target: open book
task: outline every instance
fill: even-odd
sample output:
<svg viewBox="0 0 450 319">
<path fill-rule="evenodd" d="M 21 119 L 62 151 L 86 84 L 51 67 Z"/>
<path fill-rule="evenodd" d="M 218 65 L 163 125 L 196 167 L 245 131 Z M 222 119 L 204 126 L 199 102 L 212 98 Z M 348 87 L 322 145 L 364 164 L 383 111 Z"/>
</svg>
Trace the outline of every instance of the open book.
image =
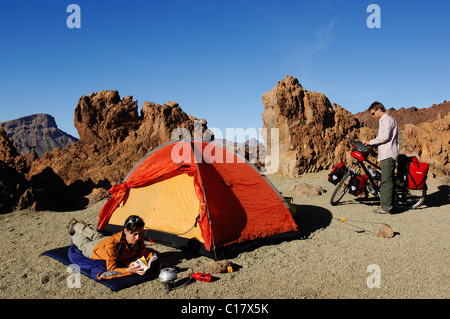
<svg viewBox="0 0 450 319">
<path fill-rule="evenodd" d="M 136 264 L 140 265 L 143 269 L 145 271 L 151 267 L 151 263 L 156 260 L 158 259 L 157 255 L 153 253 L 148 254 L 148 258 L 146 258 L 143 256 L 135 261 Z"/>
</svg>

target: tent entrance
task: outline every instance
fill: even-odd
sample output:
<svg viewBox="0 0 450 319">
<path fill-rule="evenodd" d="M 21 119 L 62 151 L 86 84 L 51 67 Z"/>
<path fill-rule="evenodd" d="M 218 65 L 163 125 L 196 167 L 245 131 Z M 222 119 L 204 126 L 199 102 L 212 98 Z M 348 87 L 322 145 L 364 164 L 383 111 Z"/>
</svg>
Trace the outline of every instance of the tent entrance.
<svg viewBox="0 0 450 319">
<path fill-rule="evenodd" d="M 153 231 L 162 232 L 189 239 L 195 239 L 203 243 L 201 232 L 197 219 L 200 213 L 201 204 L 195 192 L 194 185 L 194 178 L 185 173 L 154 184 L 137 188 L 131 188 L 121 204 L 116 209 L 109 222 L 110 224 L 122 226 L 129 215 L 137 215 L 144 219 L 146 227 Z"/>
</svg>

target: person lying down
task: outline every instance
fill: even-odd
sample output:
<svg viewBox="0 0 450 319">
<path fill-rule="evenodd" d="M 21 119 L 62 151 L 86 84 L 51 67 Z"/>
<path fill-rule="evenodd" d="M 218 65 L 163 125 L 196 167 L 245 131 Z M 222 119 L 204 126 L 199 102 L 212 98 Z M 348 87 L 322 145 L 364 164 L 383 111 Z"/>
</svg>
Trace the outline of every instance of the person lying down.
<svg viewBox="0 0 450 319">
<path fill-rule="evenodd" d="M 153 252 L 145 247 L 144 238 L 144 229 L 145 223 L 139 216 L 131 215 L 126 220 L 122 231 L 110 236 L 106 236 L 92 228 L 92 227 L 84 222 L 72 218 L 67 227 L 72 238 L 72 242 L 81 252 L 86 257 L 93 260 L 104 260 L 106 263 L 106 272 L 101 273 L 100 277 L 103 278 L 124 275 L 134 274 L 143 275 L 146 271 L 143 266 L 135 261 L 143 256 L 147 259 L 151 256 Z"/>
</svg>

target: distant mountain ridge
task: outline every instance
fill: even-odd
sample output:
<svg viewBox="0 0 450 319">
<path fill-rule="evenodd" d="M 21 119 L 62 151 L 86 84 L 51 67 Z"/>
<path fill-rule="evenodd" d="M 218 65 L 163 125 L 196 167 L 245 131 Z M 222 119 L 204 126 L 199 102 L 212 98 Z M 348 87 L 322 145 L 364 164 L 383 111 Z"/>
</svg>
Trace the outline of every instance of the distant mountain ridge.
<svg viewBox="0 0 450 319">
<path fill-rule="evenodd" d="M 0 124 L 7 134 L 8 138 L 11 138 L 18 153 L 24 156 L 28 154 L 33 150 L 35 151 L 38 157 L 41 157 L 43 154 L 56 148 L 64 148 L 74 142 L 78 141 L 78 139 L 59 129 L 53 116 L 40 113 L 42 114 L 35 114 L 8 121 L 2 122 Z"/>
<path fill-rule="evenodd" d="M 432 122 L 436 120 L 440 117 L 445 116 L 450 113 L 450 101 L 445 100 L 441 103 L 437 104 L 433 104 L 431 107 L 418 109 L 418 108 L 413 106 L 407 108 L 403 107 L 396 109 L 392 107 L 387 110 L 388 114 L 394 117 L 397 122 L 399 130 L 404 129 L 405 125 L 408 124 L 418 125 L 424 122 Z M 379 124 L 377 120 L 373 119 L 370 114 L 366 109 L 365 111 L 359 112 L 353 115 L 365 123 L 365 125 L 374 130 L 378 131 Z"/>
</svg>

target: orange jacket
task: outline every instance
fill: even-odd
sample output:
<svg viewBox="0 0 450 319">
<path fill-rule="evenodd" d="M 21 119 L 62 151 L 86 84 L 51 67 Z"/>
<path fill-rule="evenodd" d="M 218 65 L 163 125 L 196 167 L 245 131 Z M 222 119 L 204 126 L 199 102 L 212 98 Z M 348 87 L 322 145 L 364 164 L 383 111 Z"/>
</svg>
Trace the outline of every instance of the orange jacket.
<svg viewBox="0 0 450 319">
<path fill-rule="evenodd" d="M 117 255 L 116 248 L 122 236 L 122 231 L 113 235 L 102 240 L 98 243 L 94 247 L 91 259 L 98 260 L 106 260 L 106 265 L 107 271 L 117 271 L 122 273 L 126 273 L 126 270 L 129 265 L 137 259 L 143 256 L 147 256 L 150 252 L 146 250 L 143 236 L 140 240 L 136 245 L 130 247 L 125 243 L 123 247 L 119 256 Z"/>
</svg>

